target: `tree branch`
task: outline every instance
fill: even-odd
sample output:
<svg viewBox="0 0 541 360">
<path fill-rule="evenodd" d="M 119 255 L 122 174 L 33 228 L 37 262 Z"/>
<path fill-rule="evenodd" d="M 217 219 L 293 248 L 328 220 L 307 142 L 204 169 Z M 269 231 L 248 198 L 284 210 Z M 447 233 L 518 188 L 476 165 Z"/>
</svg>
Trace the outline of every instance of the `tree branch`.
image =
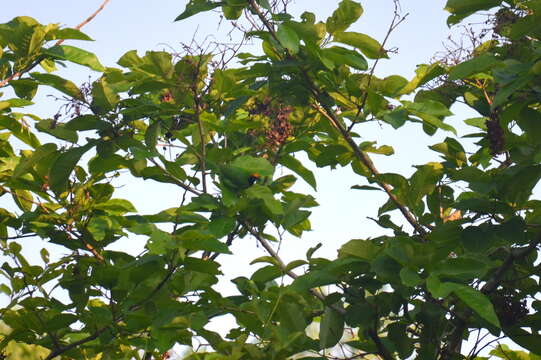
<svg viewBox="0 0 541 360">
<path fill-rule="evenodd" d="M 412 213 L 399 200 L 392 192 L 392 187 L 388 184 L 383 182 L 377 178 L 380 174 L 369 156 L 361 150 L 350 135 L 347 129 L 340 123 L 333 110 L 322 101 L 322 93 L 316 88 L 311 79 L 305 70 L 300 69 L 308 83 L 309 88 L 317 102 L 316 109 L 325 117 L 329 120 L 334 127 L 338 129 L 342 136 L 350 146 L 358 160 L 362 162 L 367 167 L 374 177 L 377 184 L 384 190 L 406 219 L 420 235 L 425 236 L 426 231 L 419 223 Z M 248 0 L 251 7 L 276 41 L 280 43 L 273 26 L 265 17 L 254 0 Z M 291 57 L 286 48 L 287 57 Z"/>
<path fill-rule="evenodd" d="M 108 325 L 98 330 L 92 334 L 84 338 L 70 344 L 66 346 L 51 352 L 44 360 L 51 360 L 67 351 L 68 351 L 80 345 L 84 344 L 97 338 L 107 330 L 110 326 L 111 325 Z"/>
<path fill-rule="evenodd" d="M 412 213 L 400 201 L 392 192 L 393 188 L 388 184 L 378 179 L 380 173 L 370 158 L 365 152 L 361 150 L 346 129 L 342 125 L 336 116 L 333 110 L 328 106 L 322 105 L 320 100 L 321 96 L 314 87 L 312 90 L 319 104 L 315 105 L 316 109 L 325 117 L 329 120 L 334 127 L 338 129 L 342 136 L 351 147 L 356 157 L 362 164 L 368 168 L 370 172 L 375 178 L 376 183 L 384 190 L 406 219 L 420 235 L 425 236 L 427 233 L 425 229 L 420 225 Z"/>
<path fill-rule="evenodd" d="M 185 184 L 177 179 L 172 175 L 156 161 L 150 157 L 149 161 L 153 163 L 153 164 L 164 172 L 174 183 L 176 185 L 187 191 L 192 193 L 196 195 L 201 195 L 201 192 Z"/>
<path fill-rule="evenodd" d="M 49 354 L 44 360 L 51 360 L 56 357 L 80 345 L 84 344 L 97 338 L 102 334 L 114 324 L 117 323 L 123 319 L 123 315 L 120 315 L 114 319 L 113 318 L 112 324 L 106 326 L 98 330 L 92 334 L 84 338 L 63 347 L 56 349 Z M 158 293 L 169 280 L 177 268 L 173 263 L 176 258 L 172 258 L 171 267 L 164 278 L 149 294 L 146 298 L 135 304 L 129 307 L 128 311 L 133 311 L 137 309 L 146 302 L 150 300 L 156 293 Z"/>
<path fill-rule="evenodd" d="M 273 248 L 267 240 L 260 236 L 261 235 L 246 223 L 242 223 L 248 230 L 252 236 L 254 236 L 267 252 L 270 256 L 276 260 L 281 270 L 292 279 L 296 279 L 300 276 L 290 270 L 288 270 L 286 265 L 279 255 Z M 325 303 L 326 297 L 318 291 L 314 289 L 310 289 L 309 291 L 313 296 L 317 298 Z M 337 306 L 331 305 L 330 307 L 342 315 L 345 315 L 346 313 L 345 309 Z"/>
</svg>

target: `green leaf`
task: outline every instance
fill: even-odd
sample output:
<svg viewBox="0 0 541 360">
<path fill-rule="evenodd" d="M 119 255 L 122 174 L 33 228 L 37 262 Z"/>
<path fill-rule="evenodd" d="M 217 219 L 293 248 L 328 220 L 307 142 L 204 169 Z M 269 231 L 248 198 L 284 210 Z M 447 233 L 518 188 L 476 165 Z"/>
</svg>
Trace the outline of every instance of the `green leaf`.
<svg viewBox="0 0 541 360">
<path fill-rule="evenodd" d="M 397 96 L 404 87 L 408 85 L 408 80 L 401 76 L 397 75 L 392 75 L 384 78 L 379 86 L 379 88 L 383 95 L 393 97 Z"/>
<path fill-rule="evenodd" d="M 209 259 L 205 260 L 197 258 L 192 257 L 188 257 L 184 259 L 184 264 L 187 270 L 195 271 L 212 275 L 219 275 L 223 273 L 219 270 L 220 264 L 216 262 Z"/>
<path fill-rule="evenodd" d="M 257 184 L 252 186 L 245 190 L 247 197 L 253 199 L 258 199 L 263 201 L 265 207 L 271 214 L 276 215 L 283 215 L 284 211 L 280 202 L 280 201 L 276 200 L 270 189 L 266 186 Z"/>
<path fill-rule="evenodd" d="M 99 61 L 95 54 L 79 48 L 68 45 L 56 45 L 52 47 L 43 51 L 45 54 L 50 55 L 56 58 L 69 61 L 88 67 L 93 70 L 100 72 L 104 72 L 105 68 Z"/>
<path fill-rule="evenodd" d="M 445 73 L 445 70 L 441 67 L 439 63 L 435 63 L 430 65 L 422 64 L 417 66 L 416 72 L 416 76 L 400 91 L 400 94 L 408 94 L 412 92 L 421 86 L 425 84 L 431 80 Z"/>
<path fill-rule="evenodd" d="M 245 7 L 241 6 L 232 6 L 222 5 L 222 11 L 224 15 L 224 17 L 228 20 L 237 20 L 242 14 L 243 8 Z"/>
<path fill-rule="evenodd" d="M 383 118 L 383 120 L 389 124 L 395 129 L 397 129 L 404 125 L 409 119 L 409 114 L 407 110 L 403 108 L 397 108 L 390 112 L 385 114 Z"/>
<path fill-rule="evenodd" d="M 59 76 L 51 74 L 46 74 L 34 72 L 30 74 L 33 78 L 37 80 L 42 84 L 48 85 L 71 97 L 81 100 L 85 100 L 79 88 L 74 83 Z"/>
<path fill-rule="evenodd" d="M 358 52 L 341 47 L 333 46 L 334 47 L 326 48 L 322 49 L 322 53 L 324 57 L 329 59 L 336 65 L 347 65 L 356 69 L 361 70 L 367 70 L 368 64 L 365 58 Z"/>
<path fill-rule="evenodd" d="M 34 197 L 33 199 L 32 193 L 26 190 L 19 189 L 15 189 L 12 193 L 13 198 L 18 207 L 22 210 L 26 212 L 31 211 L 34 204 L 33 201 Z"/>
<path fill-rule="evenodd" d="M 327 30 L 331 34 L 346 30 L 349 26 L 359 19 L 363 13 L 363 9 L 361 5 L 355 1 L 349 0 L 342 0 L 339 4 L 338 8 L 333 12 L 332 16 L 328 18 L 326 22 Z"/>
<path fill-rule="evenodd" d="M 64 28 L 60 29 L 56 29 L 47 33 L 47 38 L 51 40 L 60 39 L 82 40 L 89 41 L 94 41 L 89 36 L 79 30 L 72 28 Z"/>
<path fill-rule="evenodd" d="M 231 252 L 228 247 L 228 246 L 216 239 L 213 235 L 204 233 L 200 231 L 196 230 L 188 230 L 175 237 L 180 240 L 183 247 L 189 250 L 199 250 L 222 253 L 231 254 Z"/>
<path fill-rule="evenodd" d="M 150 149 L 154 149 L 156 147 L 158 138 L 160 136 L 161 132 L 161 125 L 159 121 L 155 121 L 150 124 L 150 126 L 146 129 L 145 134 L 145 143 Z"/>
<path fill-rule="evenodd" d="M 102 78 L 97 81 L 93 83 L 92 90 L 92 101 L 91 108 L 94 113 L 98 114 L 102 114 L 113 109 L 114 106 L 118 103 L 120 99 L 117 93 L 113 89 L 107 82 L 105 78 Z"/>
<path fill-rule="evenodd" d="M 54 120 L 52 119 L 40 120 L 36 125 L 36 128 L 41 132 L 47 133 L 59 139 L 68 141 L 72 143 L 77 143 L 78 139 L 77 132 L 66 128 L 65 124 L 59 124 Z"/>
<path fill-rule="evenodd" d="M 480 10 L 487 10 L 493 7 L 497 6 L 501 4 L 502 0 L 448 0 L 445 6 L 445 10 L 452 13 L 459 14 L 473 12 Z"/>
<path fill-rule="evenodd" d="M 90 115 L 81 115 L 76 117 L 65 123 L 65 128 L 69 130 L 78 131 L 99 130 L 103 130 L 111 126 L 110 124 L 100 119 L 100 117 L 94 115 Z"/>
<path fill-rule="evenodd" d="M 359 145 L 359 146 L 363 151 L 371 153 L 384 155 L 389 156 L 394 154 L 394 150 L 391 146 L 387 145 L 383 145 L 379 147 L 374 146 L 377 142 L 373 142 L 369 141 L 370 142 L 364 142 Z"/>
<path fill-rule="evenodd" d="M 226 217 L 220 217 L 211 219 L 209 226 L 209 230 L 218 238 L 220 238 L 227 235 L 233 231 L 237 222 L 234 218 Z"/>
<path fill-rule="evenodd" d="M 426 132 L 430 135 L 432 135 L 438 128 L 447 131 L 449 131 L 457 135 L 457 133 L 456 129 L 452 126 L 444 123 L 441 119 L 436 116 L 431 115 L 422 113 L 418 113 L 414 115 L 421 117 L 420 118 L 423 120 L 423 126 L 427 126 L 430 129 L 434 131 L 430 132 Z"/>
<path fill-rule="evenodd" d="M 489 268 L 486 262 L 470 258 L 465 258 L 450 258 L 435 266 L 431 272 L 446 277 L 448 276 L 457 277 L 463 280 L 470 280 L 476 278 L 481 278 L 488 272 Z"/>
<path fill-rule="evenodd" d="M 366 34 L 354 32 L 338 32 L 334 34 L 333 40 L 338 42 L 352 46 L 360 50 L 367 57 L 371 59 L 384 58 L 388 58 L 386 51 L 382 48 L 380 43 L 376 40 Z"/>
<path fill-rule="evenodd" d="M 354 185 L 350 187 L 352 188 L 350 189 L 361 190 L 379 191 L 381 191 L 383 190 L 378 187 L 376 187 L 365 185 Z"/>
<path fill-rule="evenodd" d="M 482 318 L 491 324 L 499 328 L 501 327 L 493 306 L 488 297 L 479 291 L 468 286 L 463 285 L 459 284 L 453 284 L 453 293 L 462 301 Z"/>
<path fill-rule="evenodd" d="M 93 207 L 98 210 L 102 210 L 110 214 L 115 215 L 123 215 L 129 212 L 135 212 L 137 211 L 133 205 L 128 200 L 120 199 L 111 199 L 107 201 L 96 205 Z"/>
<path fill-rule="evenodd" d="M 472 14 L 477 11 L 482 10 L 487 10 L 492 8 L 501 4 L 502 0 L 448 0 L 444 9 L 453 14 L 453 15 L 449 17 L 447 21 L 448 25 L 452 25 L 458 23 L 464 18 Z"/>
<path fill-rule="evenodd" d="M 40 256 L 43 262 L 47 264 L 48 262 L 49 264 L 50 255 L 47 249 L 43 248 L 40 251 Z"/>
<path fill-rule="evenodd" d="M 339 257 L 348 256 L 352 256 L 360 258 L 364 260 L 370 261 L 374 259 L 382 250 L 382 249 L 372 242 L 368 240 L 356 239 L 349 241 L 340 248 L 339 253 Z"/>
<path fill-rule="evenodd" d="M 252 280 L 257 283 L 265 284 L 273 280 L 282 276 L 283 276 L 281 269 L 273 265 L 268 265 L 270 266 L 266 266 L 259 269 L 252 275 L 251 280 Z"/>
<path fill-rule="evenodd" d="M 176 17 L 174 21 L 179 21 L 190 17 L 198 13 L 208 11 L 213 9 L 222 5 L 222 2 L 214 2 L 207 0 L 190 0 L 186 6 L 184 11 L 180 15 Z"/>
<path fill-rule="evenodd" d="M 283 23 L 278 26 L 277 34 L 276 32 L 277 37 L 281 44 L 283 46 L 292 54 L 296 54 L 299 50 L 300 40 L 296 32 L 290 27 L 285 23 Z"/>
<path fill-rule="evenodd" d="M 22 159 L 14 170 L 12 176 L 16 178 L 24 174 L 29 171 L 32 167 L 48 156 L 53 153 L 57 150 L 56 144 L 50 143 L 43 145 L 39 147 L 34 151 L 30 157 L 24 158 Z"/>
<path fill-rule="evenodd" d="M 315 190 L 317 191 L 317 185 L 315 177 L 313 173 L 309 170 L 297 159 L 290 155 L 286 155 L 279 158 L 279 163 L 284 166 L 291 170 L 297 174 L 305 181 Z"/>
<path fill-rule="evenodd" d="M 75 147 L 64 152 L 59 155 L 52 165 L 49 174 L 49 187 L 56 193 L 60 193 L 66 188 L 68 181 L 70 175 L 84 153 L 85 153 L 94 146 L 94 142 L 92 142 L 80 147 Z"/>
<path fill-rule="evenodd" d="M 40 147 L 40 143 L 37 137 L 31 132 L 29 127 L 23 124 L 19 121 L 11 117 L 5 116 L 0 116 L 0 129 L 6 129 L 10 131 L 13 135 L 26 144 L 34 148 Z"/>
<path fill-rule="evenodd" d="M 323 315 L 321 319 L 319 339 L 320 341 L 320 347 L 323 349 L 329 348 L 335 346 L 340 340 L 343 334 L 344 328 L 344 319 L 343 315 L 338 312 L 330 307 L 326 307 Z"/>
<path fill-rule="evenodd" d="M 271 10 L 271 6 L 269 2 L 267 1 L 269 0 L 256 0 L 257 4 L 258 4 L 262 7 L 265 8 L 265 9 L 270 11 Z"/>
<path fill-rule="evenodd" d="M 402 282 L 405 286 L 412 287 L 414 287 L 419 285 L 423 282 L 422 281 L 421 277 L 419 276 L 417 272 L 407 267 L 403 267 L 400 271 L 400 278 Z"/>
<path fill-rule="evenodd" d="M 534 357 L 534 354 L 539 355 L 541 354 L 541 344 L 539 340 L 539 333 L 533 329 L 535 333 L 531 333 L 517 326 L 503 330 L 505 334 L 508 337 L 517 344 L 525 349 L 532 352 L 529 356 L 529 360 L 539 360 L 539 356 Z M 508 352 L 505 352 L 505 356 L 501 359 L 508 359 L 510 358 L 514 360 L 512 357 L 510 357 Z M 524 357 L 516 358 L 522 360 Z M 513 353 L 510 354 L 513 355 Z"/>
<path fill-rule="evenodd" d="M 21 79 L 17 80 L 11 80 L 9 83 L 13 88 L 17 96 L 21 98 L 29 100 L 33 99 L 37 91 L 38 86 L 37 82 L 31 79 Z M 1 54 L 0 56 L 1 59 Z M 0 52 L 1 53 L 1 49 Z"/>
<path fill-rule="evenodd" d="M 95 216 L 90 219 L 88 224 L 87 229 L 92 235 L 96 241 L 101 241 L 105 239 L 107 232 L 111 230 L 113 226 L 112 220 L 107 216 Z"/>
<path fill-rule="evenodd" d="M 438 182 L 441 178 L 443 174 L 443 166 L 439 163 L 429 163 L 420 167 L 412 176 L 409 181 L 410 185 L 408 193 L 408 197 L 413 205 L 417 204 L 424 196 L 433 192 Z"/>
<path fill-rule="evenodd" d="M 454 114 L 449 110 L 447 106 L 437 101 L 430 100 L 426 100 L 422 102 L 415 102 L 403 101 L 404 106 L 409 110 L 412 111 L 435 116 L 441 117 L 450 116 Z"/>
<path fill-rule="evenodd" d="M 489 70 L 501 63 L 501 60 L 496 57 L 492 55 L 487 54 L 483 54 L 461 63 L 452 68 L 449 74 L 449 80 L 454 80 L 463 79 L 479 73 L 481 73 Z"/>
<path fill-rule="evenodd" d="M 301 39 L 307 44 L 317 44 L 326 36 L 325 24 L 321 23 L 321 22 L 316 24 L 312 23 L 301 23 L 293 21 L 288 21 L 287 23 L 288 27 L 292 28 Z M 316 49 L 315 47 L 310 49 Z M 317 50 L 314 51 L 317 53 Z"/>
</svg>

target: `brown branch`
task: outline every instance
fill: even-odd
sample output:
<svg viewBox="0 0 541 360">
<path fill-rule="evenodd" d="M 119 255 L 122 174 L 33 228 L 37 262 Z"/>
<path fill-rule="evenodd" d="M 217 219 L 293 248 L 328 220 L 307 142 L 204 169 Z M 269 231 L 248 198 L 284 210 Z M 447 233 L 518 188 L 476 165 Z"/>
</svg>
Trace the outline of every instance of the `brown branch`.
<svg viewBox="0 0 541 360">
<path fill-rule="evenodd" d="M 41 55 L 40 57 L 25 69 L 15 73 L 0 82 L 0 88 L 7 86 L 8 83 L 17 77 L 21 76 L 25 73 L 31 70 L 36 66 L 44 59 Z M 79 30 L 95 18 L 99 12 L 101 12 L 110 0 L 105 0 L 97 10 L 85 20 L 75 27 L 75 29 Z M 53 45 L 56 46 L 61 45 L 66 39 L 60 39 Z"/>
<path fill-rule="evenodd" d="M 279 43 L 280 43 L 275 30 L 273 26 L 267 19 L 261 11 L 259 7 L 256 3 L 255 0 L 250 0 L 248 1 L 250 6 L 256 13 L 261 22 L 262 22 L 269 32 L 274 39 Z"/>
<path fill-rule="evenodd" d="M 43 210 L 43 212 L 47 213 L 51 212 L 39 201 L 36 201 L 32 199 L 17 194 L 13 191 L 0 185 L 0 191 L 2 192 L 9 193 L 14 197 L 16 197 L 28 202 L 29 202 L 37 206 Z"/>
<path fill-rule="evenodd" d="M 390 185 L 378 179 L 380 173 L 370 158 L 365 152 L 361 150 L 348 132 L 340 122 L 331 108 L 322 104 L 319 100 L 321 96 L 313 87 L 312 89 L 314 95 L 319 102 L 316 107 L 320 114 L 327 118 L 334 127 L 338 129 L 342 136 L 351 147 L 357 159 L 362 162 L 364 166 L 366 166 L 374 177 L 377 184 L 384 190 L 406 219 L 420 235 L 424 236 L 427 234 L 425 229 L 420 225 L 414 216 L 400 201 L 392 191 L 393 189 Z"/>
<path fill-rule="evenodd" d="M 294 280 L 300 276 L 290 270 L 287 270 L 287 267 L 283 260 L 266 239 L 265 239 L 256 231 L 252 227 L 245 223 L 242 223 L 248 230 L 252 236 L 254 236 L 257 240 L 263 247 L 271 257 L 275 259 L 279 267 L 282 271 L 284 273 Z M 314 289 L 310 289 L 309 291 L 313 296 L 317 298 L 325 303 L 326 297 L 318 291 Z M 342 315 L 346 315 L 346 310 L 342 308 L 337 306 L 331 305 L 330 307 Z"/>
<path fill-rule="evenodd" d="M 197 93 L 197 79 L 199 70 L 198 69 L 196 75 L 195 73 L 194 83 L 192 84 L 194 100 L 195 109 L 195 113 L 194 115 L 197 122 L 199 134 L 200 146 L 201 156 L 199 157 L 200 161 L 201 179 L 204 193 L 207 193 L 206 168 L 206 152 L 205 135 L 205 131 L 200 114 L 201 108 L 199 101 L 199 97 Z M 200 64 L 198 64 L 199 69 Z"/>
<path fill-rule="evenodd" d="M 25 238 L 38 236 L 36 235 L 38 234 L 23 234 L 21 235 L 17 235 L 5 237 L 0 237 L 0 240 L 12 240 Z"/>
<path fill-rule="evenodd" d="M 203 194 L 199 191 L 185 184 L 177 179 L 172 175 L 164 168 L 157 162 L 154 159 L 150 158 L 149 161 L 151 162 L 157 167 L 165 173 L 174 183 L 176 185 L 182 188 L 187 191 L 192 193 L 196 195 L 200 195 Z"/>
<path fill-rule="evenodd" d="M 108 325 L 98 330 L 92 334 L 84 338 L 70 344 L 66 346 L 51 352 L 44 360 L 51 360 L 67 351 L 68 351 L 75 348 L 80 345 L 84 344 L 97 338 L 102 334 L 108 329 L 109 329 L 110 325 Z"/>
<path fill-rule="evenodd" d="M 105 258 L 99 252 L 95 247 L 90 244 L 84 239 L 82 235 L 80 236 L 76 234 L 72 233 L 67 233 L 67 236 L 71 238 L 71 236 L 75 236 L 78 240 L 82 242 L 86 249 L 92 253 L 96 259 L 103 263 L 105 262 Z"/>
<path fill-rule="evenodd" d="M 425 236 L 426 231 L 419 223 L 412 213 L 403 205 L 392 191 L 392 187 L 388 184 L 383 182 L 377 178 L 380 174 L 369 156 L 361 150 L 350 135 L 348 131 L 340 122 L 333 111 L 329 106 L 319 104 L 324 104 L 321 93 L 314 85 L 306 71 L 301 69 L 311 91 L 318 104 L 316 104 L 316 109 L 331 122 L 331 124 L 339 130 L 342 136 L 351 147 L 355 155 L 370 171 L 375 178 L 376 183 L 386 192 L 389 197 L 395 204 L 407 220 L 420 235 Z M 250 5 L 273 37 L 279 42 L 279 41 L 273 26 L 265 17 L 254 0 L 249 0 Z M 286 54 L 290 57 L 289 52 L 285 49 Z"/>
<path fill-rule="evenodd" d="M 98 330 L 92 334 L 84 338 L 65 346 L 55 350 L 50 353 L 44 360 L 51 360 L 56 357 L 80 345 L 84 344 L 93 340 L 97 338 L 113 325 L 121 321 L 124 317 L 119 316 L 112 320 L 112 324 L 106 326 Z M 129 307 L 128 311 L 133 311 L 138 309 L 142 305 L 146 302 L 150 300 L 154 295 L 158 293 L 169 280 L 177 268 L 177 267 L 172 264 L 171 263 L 171 267 L 164 278 L 150 293 L 147 297 L 136 304 Z"/>
</svg>

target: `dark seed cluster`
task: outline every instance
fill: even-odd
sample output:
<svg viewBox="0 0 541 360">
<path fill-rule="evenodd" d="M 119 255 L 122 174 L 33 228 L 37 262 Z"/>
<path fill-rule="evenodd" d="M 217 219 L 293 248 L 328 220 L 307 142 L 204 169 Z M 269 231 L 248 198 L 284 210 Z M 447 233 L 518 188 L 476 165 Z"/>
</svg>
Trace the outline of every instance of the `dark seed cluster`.
<svg viewBox="0 0 541 360">
<path fill-rule="evenodd" d="M 496 116 L 491 116 L 491 118 L 486 121 L 487 131 L 487 137 L 489 141 L 490 150 L 492 155 L 496 155 L 502 153 L 504 150 L 505 142 L 504 133 L 502 128 Z"/>
<path fill-rule="evenodd" d="M 293 127 L 289 119 L 290 115 L 293 111 L 293 107 L 280 103 L 274 104 L 270 98 L 265 98 L 262 102 L 257 102 L 250 111 L 250 114 L 255 115 L 262 115 L 268 118 L 269 122 L 265 129 L 264 134 L 266 141 L 266 147 L 275 152 L 293 133 Z"/>
<path fill-rule="evenodd" d="M 504 327 L 512 326 L 528 315 L 528 307 L 525 299 L 521 299 L 515 291 L 510 289 L 503 289 L 496 292 L 492 297 L 492 301 L 494 304 L 500 321 Z"/>
</svg>

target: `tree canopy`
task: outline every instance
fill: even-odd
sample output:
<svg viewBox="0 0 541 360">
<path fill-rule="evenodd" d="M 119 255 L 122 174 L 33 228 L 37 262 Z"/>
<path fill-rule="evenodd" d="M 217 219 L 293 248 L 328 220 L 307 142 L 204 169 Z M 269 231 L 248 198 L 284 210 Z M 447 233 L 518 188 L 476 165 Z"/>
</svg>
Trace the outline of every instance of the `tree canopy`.
<svg viewBox="0 0 541 360">
<path fill-rule="evenodd" d="M 126 52 L 114 67 L 104 67 L 95 54 L 63 42 L 91 39 L 79 29 L 40 24 L 31 17 L 19 16 L 0 26 L 0 126 L 0 248 L 6 261 L 0 266 L 0 290 L 9 300 L 1 310 L 0 359 L 166 359 L 173 346 L 184 345 L 194 349 L 185 359 L 486 359 L 486 346 L 492 346 L 490 355 L 504 359 L 541 359 L 541 316 L 539 248 L 541 241 L 541 202 L 532 194 L 541 177 L 541 0 L 447 0 L 448 25 L 460 24 L 471 15 L 486 14 L 488 31 L 466 55 L 419 65 L 412 80 L 399 75 L 377 77 L 377 63 L 394 55 L 383 41 L 349 29 L 364 13 L 360 2 L 341 0 L 330 18 L 320 20 L 316 13 L 304 12 L 298 19 L 285 11 L 282 1 L 254 0 L 190 0 L 175 21 L 210 11 L 219 11 L 226 20 L 250 23 L 244 35 L 260 44 L 261 52 L 247 53 L 238 48 L 207 52 L 196 46 L 177 54 L 164 51 Z M 294 185 L 299 179 L 317 191 L 317 168 L 347 167 L 359 179 L 352 191 L 381 191 L 387 197 L 373 218 L 381 228 L 381 236 L 344 240 L 336 258 L 318 257 L 318 246 L 286 264 L 276 248 L 283 232 L 301 238 L 310 228 L 310 209 L 319 205 L 311 194 L 299 192 Z M 413 175 L 379 172 L 375 155 L 395 156 L 393 146 L 362 132 L 364 126 L 375 122 L 400 134 L 404 124 L 414 124 L 422 137 L 445 132 L 445 139 L 426 150 L 434 153 L 434 161 L 421 164 L 412 159 Z M 185 195 L 178 206 L 150 214 L 138 211 L 128 199 L 118 198 L 115 180 L 143 179 L 150 189 L 155 183 L 167 183 Z M 237 295 L 222 295 L 216 285 L 222 275 L 220 260 L 236 240 L 251 236 L 268 254 L 252 260 L 258 270 L 234 279 Z M 63 94 L 67 114 L 44 118 L 25 112 L 40 86 L 51 87 Z M 72 62 L 101 73 L 98 78 L 82 86 L 54 73 L 58 68 Z M 463 120 L 472 133 L 459 134 L 448 118 L 458 102 L 478 115 Z M 136 256 L 110 246 L 119 240 L 136 235 L 146 240 L 145 251 Z M 22 239 L 35 238 L 62 246 L 66 252 L 58 258 Z M 226 314 L 235 319 L 227 335 L 209 330 L 208 323 Z M 32 263 L 23 254 L 23 245 L 41 254 L 41 263 Z M 497 343 L 504 338 L 522 347 L 522 352 Z M 400 31 L 398 13 L 388 32 Z"/>
</svg>

